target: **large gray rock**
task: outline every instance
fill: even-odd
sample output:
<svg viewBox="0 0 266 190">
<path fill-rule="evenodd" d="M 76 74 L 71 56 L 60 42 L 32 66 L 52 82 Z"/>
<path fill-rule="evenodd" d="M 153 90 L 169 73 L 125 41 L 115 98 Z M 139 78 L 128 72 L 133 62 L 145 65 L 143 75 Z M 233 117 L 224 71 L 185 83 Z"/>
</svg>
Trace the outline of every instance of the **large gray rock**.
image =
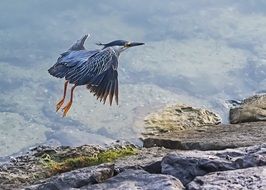
<svg viewBox="0 0 266 190">
<path fill-rule="evenodd" d="M 126 190 L 124 189 L 131 190 L 135 189 L 142 190 L 180 190 L 184 189 L 183 185 L 182 184 L 179 180 L 174 177 L 168 175 L 156 174 L 151 174 L 145 171 L 141 170 L 126 170 L 116 176 L 105 181 L 104 183 L 83 187 L 80 189 L 87 190 L 107 190 L 105 189 L 112 190 Z"/>
<path fill-rule="evenodd" d="M 115 170 L 119 173 L 125 170 L 130 169 L 141 169 L 153 174 L 157 173 L 157 174 L 161 173 L 161 162 L 163 157 L 167 154 L 171 152 L 173 150 L 162 148 L 164 147 L 153 147 L 149 148 L 141 148 L 136 155 L 132 155 L 128 157 L 121 158 L 116 161 L 115 162 Z"/>
<path fill-rule="evenodd" d="M 45 190 L 49 189 L 58 190 L 63 190 L 71 188 L 78 188 L 91 184 L 100 183 L 113 176 L 114 172 L 114 165 L 112 164 L 104 164 L 96 167 L 88 167 L 67 172 L 57 175 L 54 176 L 43 181 L 38 184 L 25 188 L 25 190 Z"/>
<path fill-rule="evenodd" d="M 193 151 L 175 152 L 171 153 L 164 157 L 161 164 L 162 166 L 162 173 L 170 175 L 177 177 L 185 186 L 197 176 L 202 176 L 211 172 L 231 170 L 260 166 L 266 165 L 266 144 L 258 146 L 254 146 L 246 148 L 233 149 L 229 149 L 222 151 Z"/>
<path fill-rule="evenodd" d="M 239 102 L 235 101 L 230 101 L 233 103 L 234 107 L 230 109 L 229 115 L 229 119 L 230 123 L 234 124 L 239 123 L 247 122 L 262 121 L 266 121 L 266 95 L 256 95 L 245 99 L 244 100 Z"/>
<path fill-rule="evenodd" d="M 265 190 L 266 184 L 266 166 L 261 166 L 263 167 L 254 167 L 245 169 L 241 169 L 230 171 L 217 172 L 209 174 L 204 176 L 200 176 L 196 177 L 193 181 L 186 186 L 186 190 L 227 190 L 225 189 L 232 190 L 246 189 L 255 190 Z"/>
</svg>

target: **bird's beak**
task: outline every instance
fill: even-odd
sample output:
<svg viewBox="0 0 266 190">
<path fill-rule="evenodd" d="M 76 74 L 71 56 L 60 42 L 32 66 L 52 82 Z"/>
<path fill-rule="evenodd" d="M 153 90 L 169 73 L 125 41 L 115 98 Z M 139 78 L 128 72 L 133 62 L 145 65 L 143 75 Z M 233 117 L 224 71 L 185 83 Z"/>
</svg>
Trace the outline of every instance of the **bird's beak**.
<svg viewBox="0 0 266 190">
<path fill-rule="evenodd" d="M 138 46 L 143 45 L 144 45 L 144 43 L 136 42 L 132 42 L 130 43 L 129 43 L 125 46 L 130 47 Z"/>
</svg>

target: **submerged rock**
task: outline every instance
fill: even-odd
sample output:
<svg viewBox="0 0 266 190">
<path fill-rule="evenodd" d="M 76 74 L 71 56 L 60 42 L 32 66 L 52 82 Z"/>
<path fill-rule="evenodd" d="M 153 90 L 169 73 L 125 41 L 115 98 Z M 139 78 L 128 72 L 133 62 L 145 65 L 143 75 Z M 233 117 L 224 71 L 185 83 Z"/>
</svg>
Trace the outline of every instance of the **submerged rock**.
<svg viewBox="0 0 266 190">
<path fill-rule="evenodd" d="M 201 189 L 208 190 L 226 190 L 224 189 L 233 190 L 245 189 L 258 190 L 264 190 L 266 186 L 266 166 L 261 166 L 263 167 L 255 167 L 244 169 L 240 169 L 231 171 L 215 172 L 204 176 L 200 176 L 196 177 L 193 181 L 186 186 L 186 190 L 203 190 Z"/>
<path fill-rule="evenodd" d="M 162 166 L 162 173 L 174 176 L 177 178 L 185 185 L 192 181 L 195 177 L 204 175 L 213 172 L 239 169 L 251 167 L 264 166 L 266 165 L 266 144 L 258 146 L 254 146 L 246 148 L 229 149 L 222 151 L 197 151 L 175 152 L 171 153 L 164 157 L 161 164 Z"/>
<path fill-rule="evenodd" d="M 184 189 L 184 188 L 181 182 L 177 179 L 172 176 L 168 175 L 156 174 L 151 174 L 145 171 L 141 170 L 127 170 L 123 172 L 112 178 L 105 181 L 104 183 L 92 185 L 91 186 L 83 187 L 80 189 L 87 190 L 107 190 L 105 189 L 114 190 L 123 190 L 127 189 L 129 190 L 134 189 L 149 190 L 180 190 Z"/>
<path fill-rule="evenodd" d="M 234 107 L 230 109 L 229 118 L 230 123 L 234 124 L 238 123 L 249 122 L 262 121 L 266 121 L 266 95 L 256 95 L 245 99 L 244 100 L 237 103 L 238 104 Z"/>
<path fill-rule="evenodd" d="M 19 151 L 24 148 L 33 144 L 39 143 L 43 143 L 47 140 L 46 139 L 45 133 L 49 131 L 50 130 L 45 127 L 45 125 L 37 123 L 33 124 L 25 117 L 22 114 L 10 112 L 11 111 L 5 112 L 1 112 L 2 105 L 3 101 L 1 101 L 0 104 L 0 145 L 1 143 L 0 154 L 2 156 L 6 156 Z M 26 128 L 29 130 L 24 130 Z"/>
</svg>

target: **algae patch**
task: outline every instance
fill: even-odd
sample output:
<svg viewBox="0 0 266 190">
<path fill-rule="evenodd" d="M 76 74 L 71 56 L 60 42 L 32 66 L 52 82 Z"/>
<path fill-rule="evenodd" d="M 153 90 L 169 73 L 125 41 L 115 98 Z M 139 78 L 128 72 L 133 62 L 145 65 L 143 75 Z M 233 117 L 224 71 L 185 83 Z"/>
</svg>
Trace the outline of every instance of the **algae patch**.
<svg viewBox="0 0 266 190">
<path fill-rule="evenodd" d="M 104 150 L 100 152 L 93 155 L 88 156 L 84 155 L 80 155 L 72 157 L 60 158 L 57 157 L 53 155 L 50 155 L 46 153 L 41 156 L 41 162 L 44 166 L 44 167 L 50 171 L 52 175 L 59 173 L 70 171 L 74 169 L 91 166 L 113 161 L 119 158 L 120 158 L 131 155 L 137 154 L 137 149 L 132 147 L 125 147 L 117 149 L 112 149 Z"/>
</svg>

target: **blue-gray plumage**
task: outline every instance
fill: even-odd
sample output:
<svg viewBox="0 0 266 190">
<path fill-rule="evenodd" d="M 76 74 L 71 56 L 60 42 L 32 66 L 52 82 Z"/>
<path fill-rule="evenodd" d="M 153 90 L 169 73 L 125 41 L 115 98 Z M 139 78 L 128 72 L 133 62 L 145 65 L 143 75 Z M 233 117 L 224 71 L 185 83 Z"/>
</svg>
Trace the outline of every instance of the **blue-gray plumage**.
<svg viewBox="0 0 266 190">
<path fill-rule="evenodd" d="M 99 99 L 105 103 L 108 96 L 109 96 L 110 105 L 112 105 L 113 96 L 115 96 L 116 103 L 118 104 L 118 74 L 117 70 L 118 66 L 118 60 L 120 53 L 129 48 L 136 46 L 142 45 L 145 43 L 130 42 L 122 40 L 118 40 L 105 44 L 100 43 L 96 44 L 104 47 L 101 49 L 93 50 L 89 51 L 84 48 L 84 43 L 88 36 L 89 35 L 85 35 L 68 49 L 67 51 L 61 54 L 57 61 L 48 71 L 52 76 L 59 78 L 65 78 L 64 94 L 62 99 L 57 103 L 56 108 L 56 112 L 60 109 L 64 102 L 66 96 L 66 92 L 68 83 L 75 85 L 71 89 L 71 93 L 70 100 L 67 105 L 63 109 L 63 116 L 67 116 L 66 115 L 72 104 L 73 98 L 73 93 L 76 86 L 86 85 L 89 90 Z"/>
</svg>

